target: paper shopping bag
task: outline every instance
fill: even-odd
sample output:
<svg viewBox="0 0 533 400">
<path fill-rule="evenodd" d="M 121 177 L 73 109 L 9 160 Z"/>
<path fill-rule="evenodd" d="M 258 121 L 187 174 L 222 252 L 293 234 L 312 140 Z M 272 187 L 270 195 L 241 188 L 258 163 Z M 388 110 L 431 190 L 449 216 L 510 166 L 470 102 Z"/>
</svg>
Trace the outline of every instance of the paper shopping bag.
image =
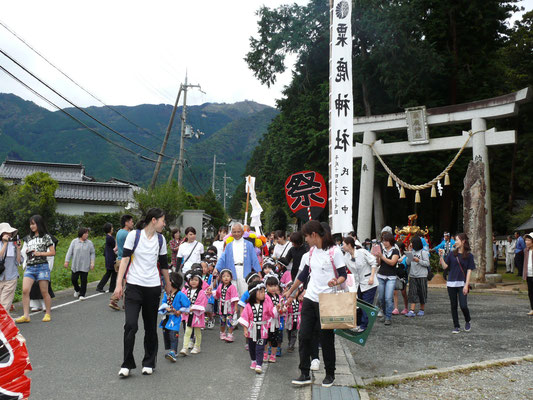
<svg viewBox="0 0 533 400">
<path fill-rule="evenodd" d="M 339 292 L 335 293 L 323 293 L 319 294 L 319 307 L 321 327 L 323 329 L 353 329 L 357 327 L 357 293 L 353 292 Z"/>
</svg>

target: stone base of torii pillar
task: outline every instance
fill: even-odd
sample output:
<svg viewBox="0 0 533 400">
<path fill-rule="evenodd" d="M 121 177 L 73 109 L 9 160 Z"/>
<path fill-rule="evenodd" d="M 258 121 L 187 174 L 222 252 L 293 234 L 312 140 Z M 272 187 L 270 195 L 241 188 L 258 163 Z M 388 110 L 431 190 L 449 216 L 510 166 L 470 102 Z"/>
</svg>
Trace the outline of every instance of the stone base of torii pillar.
<svg viewBox="0 0 533 400">
<path fill-rule="evenodd" d="M 428 127 L 434 126 L 456 124 L 470 122 L 472 131 L 475 132 L 467 147 L 472 148 L 474 161 L 482 161 L 484 165 L 484 175 L 486 188 L 485 205 L 486 210 L 485 233 L 486 239 L 484 253 L 486 261 L 486 271 L 493 271 L 492 244 L 492 213 L 490 193 L 490 177 L 488 153 L 488 146 L 512 144 L 516 141 L 516 131 L 508 131 L 498 132 L 494 129 L 486 130 L 486 120 L 509 117 L 518 114 L 518 108 L 519 104 L 529 101 L 531 96 L 531 88 L 528 87 L 513 93 L 489 99 L 457 105 L 435 108 L 426 110 Z M 363 133 L 363 140 L 354 147 L 354 158 L 361 158 L 361 171 L 357 233 L 359 238 L 371 238 L 373 200 L 374 192 L 375 160 L 371 144 L 381 156 L 457 149 L 461 148 L 467 138 L 468 133 L 458 136 L 430 139 L 424 144 L 406 142 L 384 143 L 376 138 L 379 132 L 387 132 L 407 129 L 406 113 L 401 113 L 376 116 L 360 117 L 354 119 L 354 135 Z"/>
</svg>

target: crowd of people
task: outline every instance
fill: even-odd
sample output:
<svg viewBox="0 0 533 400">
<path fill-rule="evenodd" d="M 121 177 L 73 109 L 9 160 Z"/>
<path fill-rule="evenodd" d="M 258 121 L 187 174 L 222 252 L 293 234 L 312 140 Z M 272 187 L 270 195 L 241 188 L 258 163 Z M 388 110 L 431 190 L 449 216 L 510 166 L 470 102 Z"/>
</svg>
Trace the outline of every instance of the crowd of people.
<svg viewBox="0 0 533 400">
<path fill-rule="evenodd" d="M 165 212 L 153 207 L 136 225 L 131 215 L 122 216 L 119 229 L 115 236 L 112 224 L 105 224 L 105 273 L 97 286 L 97 292 L 111 292 L 109 307 L 117 311 L 124 310 L 124 355 L 119 375 L 125 379 L 135 367 L 134 346 L 140 313 L 143 319 L 145 356 L 142 361 L 142 374 L 151 375 L 156 366 L 158 347 L 158 326 L 161 330 L 166 360 L 174 363 L 178 356 L 201 353 L 203 330 L 215 328 L 217 318 L 220 324 L 219 339 L 229 343 L 236 342 L 235 329 L 242 329 L 250 359 L 250 368 L 260 375 L 264 362 L 276 363 L 286 335 L 286 351 L 294 352 L 298 343 L 300 376 L 292 381 L 296 385 L 311 384 L 310 371 L 319 369 L 321 348 L 326 373 L 323 386 L 331 386 L 335 379 L 335 351 L 333 330 L 320 328 L 319 294 L 333 292 L 343 284 L 365 302 L 378 305 L 380 321 L 390 327 L 394 314 L 409 317 L 423 317 L 427 311 L 428 282 L 431 278 L 430 252 L 436 252 L 445 274 L 454 334 L 461 332 L 458 305 L 464 317 L 464 332 L 472 329 L 467 299 L 475 263 L 467 235 L 461 232 L 453 237 L 446 232 L 441 243 L 431 249 L 423 237 L 416 235 L 398 243 L 390 227 L 384 227 L 379 238 L 360 242 L 354 232 L 335 241 L 327 224 L 314 221 L 306 222 L 300 231 L 287 235 L 282 231 L 273 231 L 260 251 L 244 235 L 249 228 L 238 223 L 233 225 L 230 232 L 224 227 L 220 228 L 212 246 L 206 247 L 198 241 L 194 227 L 186 227 L 183 238 L 179 229 L 172 229 L 168 247 L 171 253 L 170 264 L 163 230 L 166 226 Z M 43 322 L 51 321 L 51 272 L 57 240 L 49 233 L 43 218 L 36 214 L 29 219 L 30 234 L 20 240 L 16 229 L 5 223 L 0 224 L 0 304 L 10 311 L 18 279 L 18 265 L 24 265 L 22 288 L 23 315 L 16 319 L 17 324 L 30 322 L 31 293 L 36 287 L 45 312 Z M 95 267 L 95 248 L 89 237 L 89 228 L 80 228 L 76 239 L 71 241 L 63 266 L 71 269 L 74 297 L 86 300 L 88 272 Z M 527 282 L 531 309 L 528 315 L 533 315 L 533 233 L 509 241 L 509 250 L 522 267 L 519 271 Z M 365 331 L 369 322 L 367 314 L 358 309 L 357 333 Z M 401 294 L 405 305 L 401 312 L 398 304 Z"/>
</svg>

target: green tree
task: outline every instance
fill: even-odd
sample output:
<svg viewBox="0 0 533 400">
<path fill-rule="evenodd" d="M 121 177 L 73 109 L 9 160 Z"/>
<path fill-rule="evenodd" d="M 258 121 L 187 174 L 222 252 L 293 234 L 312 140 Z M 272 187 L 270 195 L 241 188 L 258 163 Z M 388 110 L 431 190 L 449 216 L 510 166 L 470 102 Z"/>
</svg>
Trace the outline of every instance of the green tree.
<svg viewBox="0 0 533 400">
<path fill-rule="evenodd" d="M 219 227 L 227 225 L 227 217 L 225 212 L 222 206 L 218 200 L 217 202 L 215 195 L 210 188 L 206 193 L 206 194 L 200 197 L 198 207 L 200 209 L 204 209 L 205 213 L 210 215 L 212 219 L 211 222 L 216 231 Z"/>
<path fill-rule="evenodd" d="M 15 197 L 16 201 L 13 205 L 14 207 L 14 213 L 15 223 L 23 234 L 29 232 L 29 218 L 33 215 L 38 214 L 43 217 L 50 229 L 54 226 L 56 207 L 55 191 L 58 189 L 58 183 L 49 174 L 41 172 L 36 173 L 26 176 L 23 184 L 17 187 L 17 192 Z"/>
<path fill-rule="evenodd" d="M 165 211 L 166 217 L 167 225 L 172 225 L 185 208 L 189 208 L 191 201 L 191 195 L 182 188 L 179 187 L 176 181 L 171 182 L 173 183 L 159 185 L 152 189 L 140 191 L 135 194 L 135 198 L 142 214 L 145 215 L 149 209 L 155 207 L 160 208 Z"/>
</svg>

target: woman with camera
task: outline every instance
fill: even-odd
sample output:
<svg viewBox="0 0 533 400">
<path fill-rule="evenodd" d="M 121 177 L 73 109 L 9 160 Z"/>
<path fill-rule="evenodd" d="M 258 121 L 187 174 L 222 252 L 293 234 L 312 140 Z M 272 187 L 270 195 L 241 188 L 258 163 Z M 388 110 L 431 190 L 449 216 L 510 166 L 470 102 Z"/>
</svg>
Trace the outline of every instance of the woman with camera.
<svg viewBox="0 0 533 400">
<path fill-rule="evenodd" d="M 24 245 L 22 251 L 22 255 L 27 261 L 27 265 L 24 274 L 22 290 L 24 315 L 14 320 L 18 323 L 25 323 L 30 322 L 29 312 L 30 302 L 30 292 L 34 281 L 38 281 L 39 285 L 45 304 L 46 312 L 42 321 L 47 322 L 51 321 L 51 298 L 48 292 L 48 283 L 50 280 L 50 271 L 47 259 L 50 256 L 55 256 L 55 250 L 52 238 L 49 234 L 43 219 L 40 215 L 35 215 L 30 218 L 30 234 L 24 238 Z"/>
<path fill-rule="evenodd" d="M 471 272 L 475 269 L 475 265 L 468 238 L 465 233 L 460 233 L 456 235 L 455 249 L 444 258 L 444 250 L 439 248 L 440 264 L 444 269 L 449 268 L 447 283 L 447 288 L 450 300 L 452 317 L 454 325 L 453 334 L 460 333 L 460 327 L 457 308 L 458 302 L 464 316 L 465 322 L 465 332 L 469 332 L 471 328 L 471 319 L 467 301 L 467 296 L 469 291 Z"/>
<path fill-rule="evenodd" d="M 18 267 L 21 263 L 21 253 L 20 242 L 18 239 L 17 230 L 13 228 L 7 223 L 0 223 L 0 303 L 8 313 L 10 309 L 15 293 L 19 276 L 18 271 Z"/>
</svg>

